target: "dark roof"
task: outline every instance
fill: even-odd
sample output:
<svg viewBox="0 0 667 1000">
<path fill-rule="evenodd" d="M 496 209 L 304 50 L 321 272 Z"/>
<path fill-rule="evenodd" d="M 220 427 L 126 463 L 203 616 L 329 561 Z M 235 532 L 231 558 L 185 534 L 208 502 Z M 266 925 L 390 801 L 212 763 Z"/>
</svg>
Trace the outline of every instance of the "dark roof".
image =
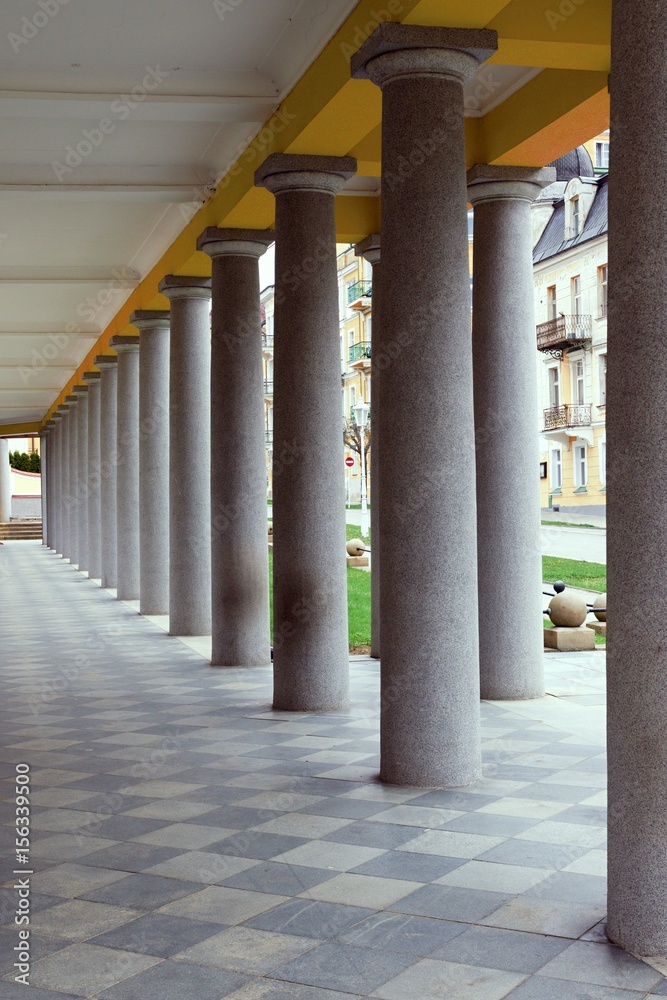
<svg viewBox="0 0 667 1000">
<path fill-rule="evenodd" d="M 567 181 L 575 177 L 582 177 L 591 178 L 595 176 L 592 160 L 587 150 L 584 146 L 579 146 L 550 163 L 549 166 L 555 168 L 557 172 L 557 181 Z"/>
<path fill-rule="evenodd" d="M 564 239 L 565 227 L 565 202 L 562 200 L 556 204 L 554 211 L 533 252 L 533 262 L 537 263 L 606 233 L 608 228 L 608 175 L 603 175 L 598 179 L 596 194 L 586 219 L 582 232 L 577 236 L 567 240 Z"/>
</svg>

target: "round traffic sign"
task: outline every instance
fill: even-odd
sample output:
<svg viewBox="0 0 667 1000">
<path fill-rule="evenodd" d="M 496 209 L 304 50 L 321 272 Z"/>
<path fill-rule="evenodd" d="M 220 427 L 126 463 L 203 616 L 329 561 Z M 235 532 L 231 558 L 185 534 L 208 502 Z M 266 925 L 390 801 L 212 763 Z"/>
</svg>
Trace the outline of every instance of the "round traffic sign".
<svg viewBox="0 0 667 1000">
<path fill-rule="evenodd" d="M 353 467 L 355 463 L 355 461 L 353 457 L 348 455 L 345 459 L 345 465 L 349 468 Z"/>
</svg>

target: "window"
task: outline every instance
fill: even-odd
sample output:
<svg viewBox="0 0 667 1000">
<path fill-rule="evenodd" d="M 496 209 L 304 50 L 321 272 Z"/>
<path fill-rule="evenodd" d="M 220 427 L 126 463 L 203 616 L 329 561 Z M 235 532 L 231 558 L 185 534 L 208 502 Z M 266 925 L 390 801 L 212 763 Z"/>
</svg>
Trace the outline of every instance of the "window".
<svg viewBox="0 0 667 1000">
<path fill-rule="evenodd" d="M 600 405 L 602 406 L 606 405 L 606 390 L 607 368 L 607 353 L 599 354 L 598 365 L 599 363 L 599 387 Z"/>
<path fill-rule="evenodd" d="M 551 488 L 560 490 L 562 486 L 562 452 L 560 448 L 554 448 L 551 452 L 551 478 L 550 482 Z"/>
<path fill-rule="evenodd" d="M 609 169 L 609 141 L 596 141 L 595 146 L 595 168 L 607 170 Z"/>
<path fill-rule="evenodd" d="M 548 369 L 549 399 L 551 408 L 560 406 L 560 385 L 559 378 L 560 374 L 558 365 Z"/>
<path fill-rule="evenodd" d="M 606 488 L 606 441 L 601 441 L 599 444 L 599 475 L 601 486 L 602 488 Z"/>
<path fill-rule="evenodd" d="M 581 207 L 579 198 L 578 196 L 571 199 L 572 219 L 572 235 L 576 237 L 581 233 Z"/>
<path fill-rule="evenodd" d="M 574 446 L 574 472 L 575 486 L 579 489 L 584 490 L 587 484 L 587 447 L 584 443 Z"/>
<path fill-rule="evenodd" d="M 598 312 L 599 318 L 607 317 L 608 301 L 608 266 L 606 264 L 598 268 Z"/>
<path fill-rule="evenodd" d="M 547 287 L 547 290 L 548 320 L 553 320 L 558 318 L 557 304 L 556 289 L 556 285 Z"/>
<path fill-rule="evenodd" d="M 352 385 L 350 388 L 350 410 L 352 419 L 355 419 L 354 408 L 356 404 L 356 388 Z"/>
<path fill-rule="evenodd" d="M 571 279 L 571 293 L 573 313 L 574 317 L 581 317 L 582 311 L 581 276 L 577 275 Z"/>
<path fill-rule="evenodd" d="M 572 400 L 575 405 L 583 405 L 585 402 L 584 384 L 585 380 L 584 363 L 583 359 L 579 359 L 572 362 Z"/>
</svg>

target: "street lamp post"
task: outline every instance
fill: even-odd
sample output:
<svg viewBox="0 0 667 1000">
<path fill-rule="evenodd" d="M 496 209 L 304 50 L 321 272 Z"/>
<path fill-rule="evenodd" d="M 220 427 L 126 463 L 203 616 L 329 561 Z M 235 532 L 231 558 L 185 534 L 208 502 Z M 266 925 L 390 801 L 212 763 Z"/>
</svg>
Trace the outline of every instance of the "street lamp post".
<svg viewBox="0 0 667 1000">
<path fill-rule="evenodd" d="M 353 408 L 356 420 L 360 433 L 361 479 L 361 510 L 360 523 L 362 535 L 367 535 L 369 528 L 369 519 L 367 501 L 367 482 L 366 465 L 365 432 L 369 411 L 369 405 L 361 399 Z"/>
</svg>

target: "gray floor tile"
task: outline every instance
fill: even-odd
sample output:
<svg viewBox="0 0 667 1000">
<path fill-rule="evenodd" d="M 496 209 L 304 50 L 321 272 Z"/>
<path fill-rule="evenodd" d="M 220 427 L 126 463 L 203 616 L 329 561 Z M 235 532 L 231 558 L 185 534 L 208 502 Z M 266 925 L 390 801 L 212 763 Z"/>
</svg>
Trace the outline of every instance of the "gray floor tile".
<svg viewBox="0 0 667 1000">
<path fill-rule="evenodd" d="M 395 951 L 424 957 L 439 949 L 444 948 L 445 944 L 468 930 L 468 925 L 443 919 L 437 919 L 384 912 L 378 912 L 354 925 L 338 936 L 338 941 L 361 947 L 377 948 L 386 951 Z"/>
<path fill-rule="evenodd" d="M 508 1000 L 642 1000 L 645 995 L 644 991 L 639 992 L 605 987 L 537 976 L 533 976 L 509 994 Z"/>
<path fill-rule="evenodd" d="M 430 957 L 447 961 L 520 973 L 535 973 L 569 946 L 565 939 L 487 927 L 473 927 L 461 934 L 454 940 L 431 953 Z"/>
<path fill-rule="evenodd" d="M 351 870 L 355 873 L 373 875 L 388 878 L 397 878 L 403 880 L 410 880 L 423 883 L 431 882 L 464 864 L 465 860 L 446 858 L 441 856 L 389 851 Z"/>
<path fill-rule="evenodd" d="M 624 951 L 609 944 L 576 941 L 539 971 L 542 976 L 550 977 L 597 985 L 638 990 L 649 990 L 662 981 L 662 977 L 651 967 Z"/>
<path fill-rule="evenodd" d="M 238 834 L 225 838 L 209 847 L 208 850 L 214 853 L 264 860 L 268 860 L 278 855 L 307 843 L 306 839 L 302 838 L 265 833 L 249 830 L 238 833 Z"/>
<path fill-rule="evenodd" d="M 153 909 L 201 889 L 201 884 L 147 874 L 131 874 L 113 884 L 82 894 L 82 898 L 99 902 L 131 907 L 141 910 Z"/>
<path fill-rule="evenodd" d="M 523 975 L 503 971 L 433 960 L 426 957 L 376 990 L 372 995 L 387 1000 L 406 1000 L 413 997 L 422 1000 L 440 1000 L 445 997 L 449 1000 L 502 1000 L 521 980 Z"/>
<path fill-rule="evenodd" d="M 174 857 L 182 852 L 177 849 L 158 847 L 133 843 L 122 843 L 93 853 L 87 854 L 85 858 L 85 864 L 130 872 L 137 872 Z"/>
<path fill-rule="evenodd" d="M 255 891 L 276 893 L 288 896 L 294 896 L 333 877 L 337 873 L 329 870 L 271 862 L 254 863 L 252 868 L 222 880 L 222 884 L 241 889 L 250 889 Z"/>
<path fill-rule="evenodd" d="M 375 911 L 368 908 L 300 899 L 294 899 L 246 921 L 247 927 L 321 939 L 328 939 L 334 937 L 344 930 L 372 915 Z"/>
<path fill-rule="evenodd" d="M 399 912 L 465 922 L 476 922 L 499 908 L 509 897 L 500 893 L 454 887 L 448 887 L 430 884 L 419 889 L 387 908 Z"/>
<path fill-rule="evenodd" d="M 207 966 L 179 963 L 167 960 L 101 993 L 98 1000 L 183 1000 L 183 997 L 191 997 L 197 1000 L 220 1000 L 232 993 L 247 982 L 247 977 Z"/>
<path fill-rule="evenodd" d="M 356 845 L 374 847 L 391 850 L 413 839 L 415 835 L 415 828 L 385 823 L 360 821 L 353 823 L 323 836 L 323 840 Z"/>
<path fill-rule="evenodd" d="M 155 913 L 150 913 L 120 927 L 92 939 L 89 943 L 109 948 L 134 952 L 164 958 L 172 957 L 176 953 L 220 932 L 220 925 Z"/>
<path fill-rule="evenodd" d="M 298 958 L 272 971 L 273 978 L 351 993 L 367 994 L 414 962 L 414 956 L 395 953 L 391 954 L 368 948 L 358 948 L 333 942 L 325 942 Z"/>
<path fill-rule="evenodd" d="M 477 860 L 517 865 L 523 865 L 536 868 L 561 869 L 577 860 L 588 852 L 586 848 L 551 844 L 522 840 L 509 839 L 504 843 L 489 850 L 480 855 Z"/>
<path fill-rule="evenodd" d="M 47 989 L 89 997 L 125 979 L 151 967 L 159 960 L 156 958 L 108 949 L 88 944 L 75 944 L 35 964 L 31 971 L 31 984 Z"/>
</svg>

